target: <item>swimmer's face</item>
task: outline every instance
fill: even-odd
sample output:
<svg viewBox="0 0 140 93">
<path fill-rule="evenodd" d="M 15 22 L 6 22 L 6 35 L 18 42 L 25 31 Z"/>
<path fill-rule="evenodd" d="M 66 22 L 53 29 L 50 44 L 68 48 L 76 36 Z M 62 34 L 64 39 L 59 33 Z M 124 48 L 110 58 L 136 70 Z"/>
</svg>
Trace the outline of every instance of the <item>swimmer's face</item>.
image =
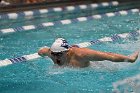
<svg viewBox="0 0 140 93">
<path fill-rule="evenodd" d="M 60 66 L 64 64 L 65 64 L 66 60 L 65 62 L 66 59 L 67 51 L 59 52 L 53 52 L 51 51 L 50 55 L 51 53 L 51 57 L 54 63 L 60 65 Z"/>
</svg>

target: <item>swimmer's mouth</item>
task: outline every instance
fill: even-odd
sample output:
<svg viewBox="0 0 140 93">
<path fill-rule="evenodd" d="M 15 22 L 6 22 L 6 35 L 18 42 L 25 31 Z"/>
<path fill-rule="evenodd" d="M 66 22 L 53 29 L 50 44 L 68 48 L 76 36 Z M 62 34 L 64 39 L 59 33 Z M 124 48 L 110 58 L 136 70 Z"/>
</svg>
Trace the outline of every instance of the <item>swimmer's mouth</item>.
<svg viewBox="0 0 140 93">
<path fill-rule="evenodd" d="M 56 63 L 59 65 L 62 65 L 60 59 L 56 59 Z"/>
</svg>

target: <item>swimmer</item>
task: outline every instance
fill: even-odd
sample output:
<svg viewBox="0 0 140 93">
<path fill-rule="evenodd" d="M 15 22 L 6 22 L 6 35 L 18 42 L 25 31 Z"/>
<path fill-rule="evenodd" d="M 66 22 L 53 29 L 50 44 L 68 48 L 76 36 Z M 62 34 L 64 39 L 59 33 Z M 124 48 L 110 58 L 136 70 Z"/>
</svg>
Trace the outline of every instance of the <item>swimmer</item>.
<svg viewBox="0 0 140 93">
<path fill-rule="evenodd" d="M 55 41 L 50 48 L 46 47 L 39 49 L 38 54 L 43 57 L 47 56 L 51 58 L 55 65 L 56 64 L 60 66 L 64 66 L 81 67 L 88 67 L 90 65 L 90 61 L 101 61 L 108 60 L 114 62 L 128 62 L 132 63 L 135 62 L 138 57 L 139 52 L 136 52 L 130 56 L 127 56 L 119 54 L 107 52 L 98 51 L 86 48 L 80 48 L 76 46 L 70 46 L 66 40 L 62 38 L 59 38 L 55 40 Z"/>
</svg>

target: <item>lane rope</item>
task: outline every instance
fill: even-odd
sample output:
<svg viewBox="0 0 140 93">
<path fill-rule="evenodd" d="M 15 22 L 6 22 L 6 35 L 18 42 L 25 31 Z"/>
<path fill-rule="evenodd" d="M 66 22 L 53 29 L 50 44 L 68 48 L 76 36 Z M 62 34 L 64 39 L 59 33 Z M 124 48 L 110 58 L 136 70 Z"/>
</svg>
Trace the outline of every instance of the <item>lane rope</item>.
<svg viewBox="0 0 140 93">
<path fill-rule="evenodd" d="M 123 16 L 125 16 L 131 13 L 133 14 L 135 13 L 139 13 L 139 9 L 132 9 L 130 10 L 124 10 L 116 12 L 112 12 L 103 14 L 94 15 L 86 17 L 81 17 L 73 19 L 69 19 L 63 20 L 52 22 L 41 23 L 37 25 L 28 25 L 19 27 L 11 28 L 4 29 L 0 29 L 0 34 L 5 34 L 19 32 L 28 31 L 32 30 L 37 29 L 48 27 L 63 25 L 67 25 L 73 23 L 88 21 L 92 20 L 96 19 L 94 20 L 100 19 L 104 17 L 109 17 L 120 16 L 118 15 Z"/>
<path fill-rule="evenodd" d="M 69 12 L 73 11 L 77 11 L 86 9 L 90 8 L 89 9 L 101 8 L 102 7 L 117 6 L 119 5 L 119 2 L 117 1 L 111 1 L 113 2 L 109 2 L 95 3 L 86 5 L 86 4 L 79 5 L 73 6 L 59 7 L 44 9 L 34 10 L 21 12 L 15 13 L 0 14 L 0 19 L 16 19 L 26 17 L 32 16 L 33 17 L 37 15 L 46 14 L 54 12 L 56 12 L 69 11 L 67 12 L 71 11 Z"/>
<path fill-rule="evenodd" d="M 131 37 L 135 37 L 140 35 L 140 30 L 136 31 L 134 31 L 129 33 L 117 34 L 114 35 L 110 37 L 106 37 L 95 40 L 89 41 L 90 42 L 85 42 L 77 44 L 76 45 L 82 48 L 85 47 L 91 46 L 92 45 L 101 43 L 106 42 L 115 42 L 116 40 L 130 38 Z M 35 54 L 24 55 L 20 57 L 18 57 L 2 60 L 0 62 L 0 66 L 6 66 L 12 64 L 18 63 L 25 62 L 36 59 L 40 58 L 41 57 L 37 54 L 39 53 L 33 53 Z"/>
</svg>

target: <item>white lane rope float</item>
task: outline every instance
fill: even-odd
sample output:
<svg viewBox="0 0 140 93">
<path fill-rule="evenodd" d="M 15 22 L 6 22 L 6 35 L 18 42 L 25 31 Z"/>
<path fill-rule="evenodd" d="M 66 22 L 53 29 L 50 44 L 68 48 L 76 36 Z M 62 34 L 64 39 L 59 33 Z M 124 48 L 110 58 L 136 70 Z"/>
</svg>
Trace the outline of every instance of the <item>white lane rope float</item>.
<svg viewBox="0 0 140 93">
<path fill-rule="evenodd" d="M 26 11 L 22 12 L 14 13 L 0 14 L 0 19 L 16 19 L 25 17 L 32 16 L 32 17 L 38 15 L 45 14 L 53 12 L 56 12 L 69 11 L 67 12 L 71 11 L 69 12 L 73 11 L 77 11 L 87 9 L 92 9 L 104 7 L 114 6 L 118 6 L 119 4 L 119 2 L 117 1 L 111 1 L 113 2 L 108 2 L 96 3 L 85 5 L 85 4 L 74 6 L 68 6 L 61 8 L 63 7 L 59 7 L 44 9 L 34 10 Z"/>
<path fill-rule="evenodd" d="M 21 32 L 31 30 L 37 29 L 38 27 L 38 29 L 48 27 L 57 26 L 61 25 L 65 25 L 73 23 L 82 22 L 96 19 L 100 19 L 104 17 L 112 17 L 117 16 L 121 15 L 119 16 L 124 16 L 129 14 L 132 13 L 132 14 L 135 13 L 139 13 L 139 9 L 132 9 L 128 10 L 124 10 L 116 12 L 107 13 L 103 14 L 94 15 L 86 17 L 81 17 L 73 19 L 69 19 L 63 20 L 52 22 L 41 23 L 37 25 L 30 25 L 18 27 L 12 28 L 0 29 L 0 34 L 5 34 L 17 32 Z"/>
<path fill-rule="evenodd" d="M 129 38 L 139 36 L 140 34 L 140 30 L 136 31 L 134 31 L 129 33 L 117 34 L 114 35 L 110 37 L 106 37 L 95 40 L 89 41 L 90 42 L 85 42 L 77 44 L 76 45 L 82 48 L 83 47 L 87 47 L 92 45 L 101 43 L 106 42 L 115 42 L 116 40 Z M 20 57 L 10 58 L 11 59 L 0 60 L 0 68 L 2 66 L 6 66 L 11 64 L 25 62 L 36 59 L 40 58 L 41 57 L 37 54 L 39 53 L 33 53 L 35 54 L 24 55 Z"/>
</svg>

